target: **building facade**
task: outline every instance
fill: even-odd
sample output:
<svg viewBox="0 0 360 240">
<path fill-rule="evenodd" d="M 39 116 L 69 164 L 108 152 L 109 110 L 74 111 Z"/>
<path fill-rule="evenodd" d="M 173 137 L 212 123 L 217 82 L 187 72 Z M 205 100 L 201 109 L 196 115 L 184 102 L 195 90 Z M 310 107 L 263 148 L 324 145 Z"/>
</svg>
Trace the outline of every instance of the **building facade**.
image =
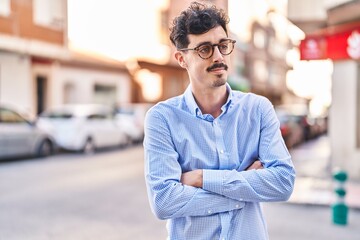
<svg viewBox="0 0 360 240">
<path fill-rule="evenodd" d="M 131 101 L 131 77 L 124 64 L 107 58 L 76 53 L 68 49 L 67 28 L 67 0 L 2 0 L 0 6 L 0 101 L 17 105 L 35 116 L 50 106 L 66 103 L 98 103 L 115 104 Z"/>
<path fill-rule="evenodd" d="M 246 75 L 250 81 L 250 91 L 267 97 L 274 105 L 279 105 L 284 103 L 285 96 L 293 95 L 296 98 L 288 89 L 286 83 L 286 77 L 287 73 L 291 68 L 286 61 L 286 56 L 288 51 L 293 48 L 293 44 L 288 37 L 283 41 L 278 38 L 277 30 L 270 20 L 265 23 L 261 23 L 257 21 L 254 21 L 251 28 L 251 36 L 248 49 L 245 60 L 246 62 L 245 66 L 247 67 Z"/>
<path fill-rule="evenodd" d="M 306 34 L 306 38 L 301 42 L 300 46 L 301 58 L 304 60 L 313 60 L 330 59 L 333 61 L 332 88 L 332 102 L 329 113 L 329 132 L 331 148 L 331 162 L 333 168 L 341 168 L 347 171 L 351 178 L 360 179 L 360 20 L 360 1 L 317 1 L 314 6 L 314 1 L 297 1 L 293 0 L 289 2 L 292 21 L 304 30 Z"/>
</svg>

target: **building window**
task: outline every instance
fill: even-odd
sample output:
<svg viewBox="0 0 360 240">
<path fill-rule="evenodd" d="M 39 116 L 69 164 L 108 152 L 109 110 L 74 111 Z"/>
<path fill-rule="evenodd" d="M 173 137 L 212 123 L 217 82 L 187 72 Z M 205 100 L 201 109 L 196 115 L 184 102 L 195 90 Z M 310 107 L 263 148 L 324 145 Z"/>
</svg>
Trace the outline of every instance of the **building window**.
<svg viewBox="0 0 360 240">
<path fill-rule="evenodd" d="M 34 18 L 34 23 L 40 25 L 56 29 L 63 29 L 64 25 L 65 17 L 65 9 L 66 5 L 64 0 L 33 0 Z"/>
<path fill-rule="evenodd" d="M 116 86 L 112 86 L 106 85 L 96 84 L 94 87 L 94 102 L 97 103 L 104 104 L 112 106 L 115 106 L 116 104 Z"/>
<path fill-rule="evenodd" d="M 0 0 L 0 16 L 9 16 L 11 11 L 10 0 Z"/>
<path fill-rule="evenodd" d="M 254 63 L 254 69 L 253 67 L 255 77 L 257 81 L 265 83 L 267 82 L 269 76 L 269 72 L 267 66 L 265 62 L 261 60 L 255 60 Z"/>
<path fill-rule="evenodd" d="M 255 47 L 259 49 L 264 49 L 266 45 L 266 35 L 264 31 L 260 29 L 256 29 L 254 33 L 254 37 L 253 42 Z"/>
<path fill-rule="evenodd" d="M 273 37 L 271 37 L 269 41 L 269 52 L 272 56 L 277 58 L 282 59 L 286 58 L 286 56 L 288 49 L 286 45 L 287 44 L 282 43 L 275 38 Z"/>
<path fill-rule="evenodd" d="M 77 102 L 76 93 L 76 88 L 74 84 L 70 83 L 66 83 L 64 87 L 64 103 L 68 104 L 72 103 L 76 103 Z"/>
<path fill-rule="evenodd" d="M 0 16 L 4 16 L 6 17 L 10 15 L 11 8 L 10 5 L 10 0 L 0 0 Z"/>
<path fill-rule="evenodd" d="M 282 83 L 283 75 L 280 68 L 274 64 L 270 66 L 269 69 L 268 74 L 269 72 L 269 81 L 270 85 L 275 87 L 279 89 L 282 87 Z"/>
</svg>

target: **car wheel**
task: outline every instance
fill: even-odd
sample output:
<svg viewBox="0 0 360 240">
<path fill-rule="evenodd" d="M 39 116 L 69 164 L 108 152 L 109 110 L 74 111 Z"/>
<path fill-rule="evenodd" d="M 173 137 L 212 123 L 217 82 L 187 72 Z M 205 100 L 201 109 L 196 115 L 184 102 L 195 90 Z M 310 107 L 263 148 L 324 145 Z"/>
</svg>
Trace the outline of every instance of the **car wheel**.
<svg viewBox="0 0 360 240">
<path fill-rule="evenodd" d="M 88 138 L 84 146 L 83 151 L 84 154 L 91 155 L 95 153 L 95 146 L 93 140 L 89 138 L 89 140 Z"/>
<path fill-rule="evenodd" d="M 43 141 L 39 146 L 37 153 L 37 157 L 45 157 L 49 156 L 53 154 L 53 145 L 51 141 L 47 139 Z"/>
</svg>

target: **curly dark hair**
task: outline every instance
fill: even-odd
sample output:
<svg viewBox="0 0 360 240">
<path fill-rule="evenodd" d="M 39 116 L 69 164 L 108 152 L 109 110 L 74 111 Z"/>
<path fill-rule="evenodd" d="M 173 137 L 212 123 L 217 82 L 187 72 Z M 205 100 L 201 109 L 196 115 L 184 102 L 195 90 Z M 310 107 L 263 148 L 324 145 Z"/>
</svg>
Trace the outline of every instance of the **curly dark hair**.
<svg viewBox="0 0 360 240">
<path fill-rule="evenodd" d="M 196 2 L 192 2 L 190 6 L 186 10 L 182 11 L 180 15 L 173 20 L 172 28 L 170 26 L 170 40 L 178 50 L 179 49 L 188 47 L 189 43 L 188 34 L 203 34 L 216 27 L 221 26 L 227 34 L 227 24 L 229 23 L 229 19 L 226 13 L 221 9 L 216 8 L 216 6 L 209 6 Z"/>
</svg>

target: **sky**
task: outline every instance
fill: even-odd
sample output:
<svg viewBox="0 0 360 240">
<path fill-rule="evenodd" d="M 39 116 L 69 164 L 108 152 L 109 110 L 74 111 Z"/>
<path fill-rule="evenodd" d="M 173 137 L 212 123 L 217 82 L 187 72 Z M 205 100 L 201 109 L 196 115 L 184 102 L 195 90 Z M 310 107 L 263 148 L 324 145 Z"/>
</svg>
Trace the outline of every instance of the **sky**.
<svg viewBox="0 0 360 240">
<path fill-rule="evenodd" d="M 124 1 L 110 0 L 68 0 L 68 19 L 69 23 L 68 30 L 68 34 L 70 45 L 74 48 L 94 51 L 122 61 L 132 57 L 141 55 L 148 56 L 161 60 L 169 54 L 167 49 L 158 44 L 158 36 L 152 31 L 159 28 L 155 8 L 161 8 L 165 1 L 161 0 L 141 0 L 127 1 L 124 5 Z M 145 40 L 143 36 L 147 36 Z"/>
</svg>

